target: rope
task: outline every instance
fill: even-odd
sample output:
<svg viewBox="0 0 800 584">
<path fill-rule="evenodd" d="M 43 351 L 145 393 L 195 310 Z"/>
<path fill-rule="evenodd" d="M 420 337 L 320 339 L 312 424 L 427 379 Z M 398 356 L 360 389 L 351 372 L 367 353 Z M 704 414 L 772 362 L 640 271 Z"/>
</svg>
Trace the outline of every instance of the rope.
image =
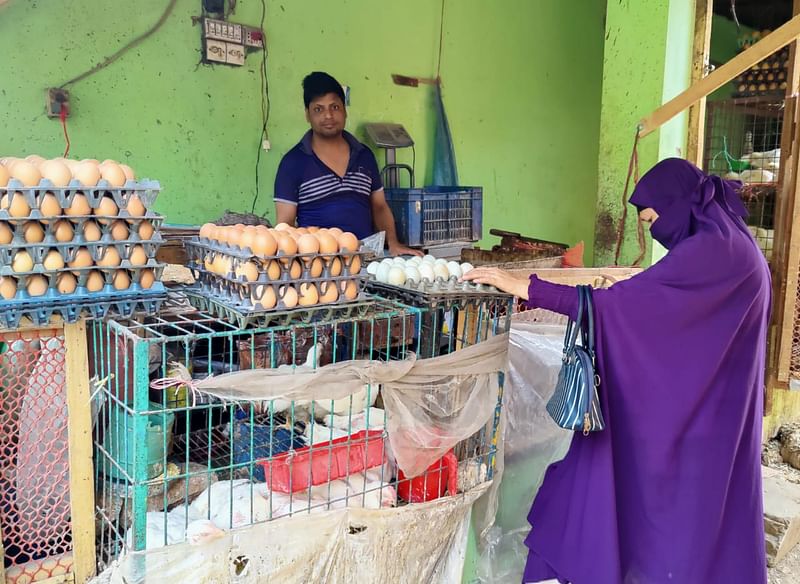
<svg viewBox="0 0 800 584">
<path fill-rule="evenodd" d="M 198 386 L 199 381 L 193 379 L 184 365 L 180 363 L 169 363 L 170 369 L 177 372 L 177 376 L 156 379 L 150 383 L 150 388 L 159 391 L 165 391 L 174 388 L 176 399 L 178 396 L 178 391 L 183 388 L 187 388 L 191 392 L 192 400 L 192 408 L 196 407 L 198 394 L 202 393 Z"/>
</svg>

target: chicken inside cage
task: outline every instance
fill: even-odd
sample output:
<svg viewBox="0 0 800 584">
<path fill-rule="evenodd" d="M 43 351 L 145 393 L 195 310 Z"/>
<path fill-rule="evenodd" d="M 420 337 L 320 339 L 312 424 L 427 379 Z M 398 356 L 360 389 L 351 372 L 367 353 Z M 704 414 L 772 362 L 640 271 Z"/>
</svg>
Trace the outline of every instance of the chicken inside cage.
<svg viewBox="0 0 800 584">
<path fill-rule="evenodd" d="M 451 355 L 508 331 L 511 311 L 506 298 L 470 307 L 438 307 L 427 312 L 397 305 L 354 319 L 259 328 L 240 329 L 200 312 L 175 316 L 181 322 L 128 322 L 96 325 L 89 335 L 96 343 L 93 371 L 98 377 L 119 371 L 121 379 L 147 379 L 150 386 L 129 388 L 109 383 L 97 393 L 98 422 L 94 438 L 97 476 L 98 558 L 107 566 L 127 550 L 151 549 L 183 542 L 200 544 L 222 536 L 229 530 L 257 523 L 346 508 L 382 509 L 429 501 L 467 491 L 491 479 L 501 391 L 483 399 L 483 418 L 474 415 L 476 403 L 469 390 L 469 376 L 453 380 L 441 373 L 450 392 L 446 400 L 437 395 L 436 382 L 426 384 L 415 402 L 400 408 L 425 410 L 425 416 L 416 419 L 408 412 L 396 435 L 410 433 L 417 443 L 406 441 L 400 452 L 393 451 L 384 384 L 359 380 L 361 373 L 354 373 L 355 389 L 337 393 L 338 376 L 311 387 L 312 394 L 296 398 L 296 390 L 262 376 L 246 387 L 277 396 L 266 399 L 243 399 L 201 391 L 203 386 L 229 374 L 266 371 L 285 381 L 329 366 L 403 369 L 423 358 Z M 397 460 L 417 457 L 415 444 L 434 444 L 436 456 L 420 451 L 421 471 L 408 476 L 399 470 Z M 136 455 L 141 435 L 146 436 L 146 456 Z M 148 394 L 136 403 L 137 393 L 143 390 Z"/>
<path fill-rule="evenodd" d="M 743 183 L 741 196 L 749 215 L 747 221 L 748 227 L 768 261 L 773 257 L 776 200 L 780 192 L 781 166 L 781 145 L 785 104 L 782 98 L 763 96 L 753 96 L 719 100 L 709 100 L 707 105 L 706 136 L 704 158 L 704 171 Z"/>
</svg>

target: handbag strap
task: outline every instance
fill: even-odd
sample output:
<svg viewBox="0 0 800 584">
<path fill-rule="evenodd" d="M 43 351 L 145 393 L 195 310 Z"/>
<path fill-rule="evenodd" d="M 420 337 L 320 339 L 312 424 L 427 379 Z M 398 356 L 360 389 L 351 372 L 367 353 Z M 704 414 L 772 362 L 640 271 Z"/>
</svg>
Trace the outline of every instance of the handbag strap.
<svg viewBox="0 0 800 584">
<path fill-rule="evenodd" d="M 582 331 L 585 309 L 585 303 L 584 296 L 581 290 L 581 286 L 578 286 L 578 305 L 577 316 L 575 320 L 570 319 L 568 323 L 565 335 L 564 348 L 564 357 L 573 348 L 574 348 L 577 341 L 578 332 Z"/>
</svg>

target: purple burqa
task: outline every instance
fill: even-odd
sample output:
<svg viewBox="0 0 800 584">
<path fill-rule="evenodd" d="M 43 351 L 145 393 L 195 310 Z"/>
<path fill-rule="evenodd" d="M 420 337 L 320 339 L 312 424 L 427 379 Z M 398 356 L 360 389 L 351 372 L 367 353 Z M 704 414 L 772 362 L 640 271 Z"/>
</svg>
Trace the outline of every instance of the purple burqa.
<svg viewBox="0 0 800 584">
<path fill-rule="evenodd" d="M 607 428 L 585 437 L 576 433 L 566 458 L 550 466 L 528 517 L 532 528 L 526 541 L 529 551 L 524 583 L 554 578 L 574 584 L 763 584 L 767 581 L 760 467 L 765 348 L 771 296 L 769 267 L 741 218 L 747 214 L 731 182 L 709 176 L 682 159 L 667 159 L 659 163 L 639 181 L 630 202 L 640 209 L 652 207 L 660 214 L 650 233 L 670 251 L 662 260 L 635 277 L 594 293 L 600 393 Z M 545 282 L 532 276 L 528 304 L 574 316 L 578 297 L 574 288 Z"/>
</svg>

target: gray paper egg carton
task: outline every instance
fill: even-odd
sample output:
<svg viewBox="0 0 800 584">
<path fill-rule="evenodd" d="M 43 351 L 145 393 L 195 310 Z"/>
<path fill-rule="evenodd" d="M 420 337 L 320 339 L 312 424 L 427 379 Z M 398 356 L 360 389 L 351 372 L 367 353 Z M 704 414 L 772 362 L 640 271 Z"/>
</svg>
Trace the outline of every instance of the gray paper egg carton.
<svg viewBox="0 0 800 584">
<path fill-rule="evenodd" d="M 46 255 L 52 250 L 58 250 L 65 264 L 74 261 L 80 248 L 87 249 L 94 263 L 103 259 L 110 248 L 116 249 L 121 261 L 117 266 L 93 266 L 98 268 L 121 269 L 142 269 L 158 266 L 155 256 L 161 242 L 153 241 L 150 242 L 126 243 L 99 243 L 77 244 L 72 243 L 54 244 L 28 244 L 21 246 L 0 246 L 0 276 L 16 276 L 12 266 L 13 259 L 18 252 L 27 250 L 34 264 L 31 273 L 43 274 L 50 271 L 43 264 Z M 134 265 L 130 261 L 130 256 L 136 246 L 141 246 L 144 250 L 147 260 L 145 264 Z M 73 270 L 65 265 L 66 271 Z"/>
<path fill-rule="evenodd" d="M 160 230 L 164 220 L 163 216 L 148 211 L 145 216 L 133 217 L 126 219 L 119 219 L 126 222 L 129 230 L 129 236 L 126 240 L 115 241 L 111 234 L 112 223 L 118 219 L 113 217 L 89 215 L 71 216 L 63 215 L 48 217 L 44 219 L 20 218 L 10 218 L 3 221 L 13 229 L 14 233 L 12 242 L 6 245 L 20 247 L 26 245 L 24 234 L 24 225 L 30 221 L 38 221 L 44 230 L 45 237 L 42 243 L 36 245 L 57 245 L 61 243 L 56 240 L 54 230 L 56 224 L 62 220 L 69 221 L 72 225 L 74 233 L 72 241 L 63 243 L 136 243 L 142 241 L 161 244 L 163 240 Z M 90 221 L 96 223 L 101 231 L 101 238 L 96 242 L 87 241 L 84 235 L 84 228 Z M 153 236 L 148 240 L 143 240 L 139 235 L 139 231 L 143 222 L 148 221 L 154 229 Z"/>
<path fill-rule="evenodd" d="M 126 210 L 131 197 L 136 195 L 147 210 L 151 209 L 160 191 L 160 185 L 158 181 L 145 179 L 141 181 L 127 181 L 123 187 L 112 187 L 106 180 L 100 180 L 97 186 L 93 187 L 83 186 L 74 178 L 67 187 L 55 187 L 48 179 L 41 179 L 39 185 L 32 187 L 25 187 L 19 180 L 11 178 L 6 187 L 0 187 L 0 197 L 6 194 L 22 193 L 28 205 L 32 209 L 31 219 L 38 219 L 42 217 L 40 211 L 40 204 L 45 194 L 52 192 L 62 209 L 69 208 L 75 196 L 80 193 L 85 196 L 91 209 L 96 209 L 104 196 L 109 196 L 113 199 L 119 210 L 118 218 L 134 217 Z M 11 218 L 4 208 L 0 213 L 0 219 L 7 219 Z M 34 210 L 38 215 L 34 216 Z"/>
<path fill-rule="evenodd" d="M 40 302 L 50 298 L 65 298 L 103 293 L 112 294 L 128 294 L 138 292 L 152 293 L 165 291 L 163 284 L 159 281 L 163 272 L 165 265 L 152 261 L 149 265 L 126 270 L 131 278 L 131 286 L 125 290 L 116 290 L 113 286 L 113 279 L 115 274 L 120 268 L 105 268 L 94 266 L 86 268 L 66 268 L 44 272 L 40 271 L 21 272 L 8 275 L 2 273 L 3 277 L 13 277 L 17 282 L 17 294 L 15 298 L 9 300 L 0 298 L 0 311 L 4 308 L 7 304 L 22 299 Z M 48 282 L 48 290 L 43 296 L 30 296 L 26 291 L 29 280 L 35 276 L 44 276 Z M 76 291 L 68 294 L 63 294 L 58 291 L 57 284 L 59 276 L 66 271 L 76 276 L 77 284 Z M 99 272 L 103 278 L 104 284 L 103 290 L 98 292 L 89 292 L 86 288 L 86 282 L 91 272 Z M 140 281 L 144 270 L 152 270 L 155 280 L 151 288 L 145 289 L 140 286 Z"/>
<path fill-rule="evenodd" d="M 208 254 L 220 254 L 231 259 L 232 271 L 225 276 L 232 281 L 247 282 L 243 278 L 236 277 L 235 270 L 248 261 L 256 261 L 259 269 L 258 283 L 292 283 L 315 280 L 311 273 L 312 262 L 317 259 L 323 261 L 323 271 L 316 279 L 328 280 L 340 277 L 357 277 L 364 271 L 365 267 L 364 257 L 366 252 L 323 254 L 286 254 L 280 253 L 273 256 L 256 256 L 247 248 L 243 249 L 233 246 L 221 244 L 212 245 L 211 240 L 196 238 L 185 242 L 185 248 L 190 261 L 198 269 L 206 270 L 204 262 L 205 258 Z M 260 263 L 268 263 L 274 261 L 279 262 L 281 273 L 279 279 L 271 280 L 268 276 L 266 270 Z M 338 276 L 332 276 L 331 271 L 331 264 L 333 259 L 339 259 L 342 263 L 342 273 Z M 292 278 L 290 267 L 293 261 L 300 261 L 302 272 L 300 278 Z M 357 260 L 360 266 L 359 271 L 353 274 L 351 269 Z"/>
</svg>

